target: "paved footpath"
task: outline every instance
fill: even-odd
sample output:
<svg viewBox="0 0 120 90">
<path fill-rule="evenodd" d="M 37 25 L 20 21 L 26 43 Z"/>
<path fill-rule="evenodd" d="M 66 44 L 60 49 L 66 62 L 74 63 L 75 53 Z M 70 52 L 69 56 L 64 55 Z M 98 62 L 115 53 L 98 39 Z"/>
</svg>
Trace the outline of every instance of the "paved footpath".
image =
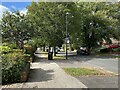
<svg viewBox="0 0 120 90">
<path fill-rule="evenodd" d="M 71 76 L 66 74 L 56 63 L 53 62 L 49 63 L 51 62 L 46 63 L 48 62 L 39 62 L 39 58 L 38 61 L 35 62 L 31 64 L 31 69 L 29 78 L 27 82 L 25 83 L 20 83 L 8 85 L 2 86 L 5 88 L 88 88 L 85 85 L 75 78 Z"/>
</svg>

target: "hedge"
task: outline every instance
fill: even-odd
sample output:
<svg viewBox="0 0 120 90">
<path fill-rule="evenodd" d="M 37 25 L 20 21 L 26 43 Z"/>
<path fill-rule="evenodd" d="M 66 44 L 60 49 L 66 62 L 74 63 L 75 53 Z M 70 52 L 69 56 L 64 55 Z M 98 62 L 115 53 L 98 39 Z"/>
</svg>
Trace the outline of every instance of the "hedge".
<svg viewBox="0 0 120 90">
<path fill-rule="evenodd" d="M 19 52 L 20 53 L 13 53 L 5 54 L 1 56 L 2 58 L 2 84 L 13 83 L 20 82 L 20 73 L 21 71 L 25 66 L 28 62 L 29 61 L 25 60 L 25 58 L 23 54 Z"/>
</svg>

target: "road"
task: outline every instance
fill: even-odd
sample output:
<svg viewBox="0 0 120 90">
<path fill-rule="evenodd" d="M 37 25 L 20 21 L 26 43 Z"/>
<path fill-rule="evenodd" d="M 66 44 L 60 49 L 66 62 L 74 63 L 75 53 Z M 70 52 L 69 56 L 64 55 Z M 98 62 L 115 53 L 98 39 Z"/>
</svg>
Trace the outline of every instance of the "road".
<svg viewBox="0 0 120 90">
<path fill-rule="evenodd" d="M 115 73 L 118 74 L 118 62 L 119 60 L 115 58 L 111 58 L 110 56 L 92 56 L 94 55 L 88 56 L 77 56 L 76 53 L 72 52 L 69 52 L 69 56 L 67 61 L 62 61 L 64 60 L 59 61 L 55 61 L 56 63 L 62 67 L 73 67 L 88 66 L 92 66 L 107 70 Z M 61 56 L 59 55 L 64 56 L 66 55 L 64 54 L 66 53 L 62 52 L 56 55 Z"/>
</svg>

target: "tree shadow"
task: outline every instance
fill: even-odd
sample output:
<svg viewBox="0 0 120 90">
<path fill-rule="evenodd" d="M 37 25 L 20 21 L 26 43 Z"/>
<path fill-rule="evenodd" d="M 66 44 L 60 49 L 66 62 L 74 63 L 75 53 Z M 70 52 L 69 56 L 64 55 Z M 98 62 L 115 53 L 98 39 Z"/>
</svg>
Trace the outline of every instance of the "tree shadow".
<svg viewBox="0 0 120 90">
<path fill-rule="evenodd" d="M 30 72 L 29 77 L 27 82 L 40 82 L 52 80 L 54 75 L 54 71 L 52 70 L 44 70 L 40 68 L 36 68 L 38 69 L 31 69 Z"/>
</svg>

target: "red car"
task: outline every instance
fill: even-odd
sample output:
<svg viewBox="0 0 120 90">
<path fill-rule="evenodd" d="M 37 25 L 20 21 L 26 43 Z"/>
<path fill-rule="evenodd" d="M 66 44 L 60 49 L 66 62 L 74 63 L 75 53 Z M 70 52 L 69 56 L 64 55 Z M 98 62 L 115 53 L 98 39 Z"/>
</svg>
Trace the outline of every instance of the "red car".
<svg viewBox="0 0 120 90">
<path fill-rule="evenodd" d="M 120 46 L 120 45 L 110 45 L 108 48 L 110 49 L 119 48 Z"/>
</svg>

